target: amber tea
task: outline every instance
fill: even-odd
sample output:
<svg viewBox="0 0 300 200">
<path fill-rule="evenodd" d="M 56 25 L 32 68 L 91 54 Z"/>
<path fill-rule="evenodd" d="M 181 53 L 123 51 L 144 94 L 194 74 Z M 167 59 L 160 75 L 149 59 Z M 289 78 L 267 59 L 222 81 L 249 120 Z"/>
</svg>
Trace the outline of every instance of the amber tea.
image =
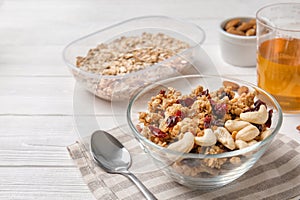
<svg viewBox="0 0 300 200">
<path fill-rule="evenodd" d="M 259 45 L 258 52 L 257 64 L 258 86 L 262 88 L 274 96 L 280 104 L 284 112 L 300 112 L 300 39 L 296 39 L 274 38 L 263 42 Z"/>
</svg>

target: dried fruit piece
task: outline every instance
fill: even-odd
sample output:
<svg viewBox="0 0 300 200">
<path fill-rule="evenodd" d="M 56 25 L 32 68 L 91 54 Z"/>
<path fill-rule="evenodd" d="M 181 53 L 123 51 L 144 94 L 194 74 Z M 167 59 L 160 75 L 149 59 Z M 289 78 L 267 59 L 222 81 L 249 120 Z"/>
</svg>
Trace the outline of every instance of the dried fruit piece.
<svg viewBox="0 0 300 200">
<path fill-rule="evenodd" d="M 191 98 L 188 98 L 184 99 L 183 100 L 181 99 L 177 100 L 176 104 L 177 103 L 178 103 L 185 107 L 189 107 L 193 104 L 195 100 Z"/>
<path fill-rule="evenodd" d="M 210 115 L 206 115 L 204 119 L 204 128 L 209 128 L 211 124 L 212 116 Z"/>
<path fill-rule="evenodd" d="M 260 106 L 261 105 L 265 105 L 263 106 L 267 107 L 265 102 L 264 102 L 260 100 L 256 100 L 258 101 L 254 102 L 254 106 L 255 106 L 253 110 L 254 111 L 255 111 L 259 110 Z"/>
<path fill-rule="evenodd" d="M 217 103 L 211 99 L 209 100 L 212 107 L 212 110 L 213 114 L 218 118 L 216 119 L 220 119 L 223 118 L 227 111 L 227 105 L 224 103 Z"/>
<path fill-rule="evenodd" d="M 164 90 L 160 90 L 159 94 L 163 94 L 161 95 L 165 96 L 166 91 Z"/>
<path fill-rule="evenodd" d="M 270 128 L 272 123 L 273 109 L 270 109 L 268 112 L 268 119 L 265 124 L 266 127 Z"/>
<path fill-rule="evenodd" d="M 166 121 L 167 127 L 172 127 L 176 125 L 179 120 L 179 117 L 177 116 L 169 116 Z"/>
<path fill-rule="evenodd" d="M 203 91 L 202 90 L 201 95 L 203 95 L 209 97 L 210 97 L 209 92 L 209 90 L 207 89 Z"/>
<path fill-rule="evenodd" d="M 149 128 L 152 134 L 159 138 L 165 138 L 167 135 L 168 134 L 164 132 L 160 130 L 160 129 L 153 126 L 149 126 Z"/>
</svg>

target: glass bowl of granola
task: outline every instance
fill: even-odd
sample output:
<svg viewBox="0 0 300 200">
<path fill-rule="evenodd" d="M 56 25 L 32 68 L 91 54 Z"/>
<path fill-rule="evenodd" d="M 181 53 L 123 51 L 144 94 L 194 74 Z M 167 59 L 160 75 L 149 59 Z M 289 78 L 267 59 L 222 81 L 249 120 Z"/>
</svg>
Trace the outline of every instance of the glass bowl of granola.
<svg viewBox="0 0 300 200">
<path fill-rule="evenodd" d="M 282 111 L 276 100 L 268 93 L 254 85 L 243 81 L 219 76 L 199 75 L 187 75 L 168 79 L 148 86 L 135 95 L 128 106 L 127 115 L 128 124 L 134 136 L 157 166 L 162 171 L 179 183 L 192 188 L 203 189 L 210 189 L 222 186 L 231 182 L 238 178 L 250 169 L 264 153 L 280 129 L 282 122 Z"/>
<path fill-rule="evenodd" d="M 151 83 L 170 77 L 185 74 L 195 74 L 199 72 L 195 66 L 201 66 L 205 60 L 203 54 L 205 54 L 200 47 L 205 38 L 205 32 L 199 27 L 191 23 L 168 17 L 162 16 L 146 16 L 142 17 L 133 18 L 106 28 L 78 39 L 67 45 L 63 52 L 63 58 L 76 80 L 88 90 L 103 99 L 110 100 L 121 100 L 128 99 L 140 88 Z"/>
</svg>

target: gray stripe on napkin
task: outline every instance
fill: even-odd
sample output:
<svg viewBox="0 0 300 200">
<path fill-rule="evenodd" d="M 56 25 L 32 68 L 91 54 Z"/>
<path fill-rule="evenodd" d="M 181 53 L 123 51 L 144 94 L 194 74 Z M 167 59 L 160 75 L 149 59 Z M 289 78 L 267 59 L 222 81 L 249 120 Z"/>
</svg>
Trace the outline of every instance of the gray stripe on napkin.
<svg viewBox="0 0 300 200">
<path fill-rule="evenodd" d="M 140 172 L 135 174 L 158 198 L 163 200 L 167 199 L 172 200 L 212 199 L 216 200 L 237 199 L 249 200 L 258 199 L 282 200 L 300 197 L 300 144 L 286 136 L 282 134 L 278 134 L 269 148 L 259 161 L 246 173 L 238 179 L 223 187 L 213 190 L 199 191 L 201 190 L 192 190 L 179 184 L 174 182 L 158 170 L 153 170 L 145 173 Z M 82 143 L 78 142 L 69 146 L 68 149 L 72 158 L 82 174 L 84 180 L 97 200 L 103 199 L 120 200 L 143 199 L 144 197 L 135 186 L 126 178 L 120 175 L 114 174 L 109 174 L 103 171 L 93 162 L 87 149 Z M 142 150 L 132 136 L 124 134 L 117 128 L 110 131 L 108 131 L 118 138 L 133 154 Z M 142 168 L 143 161 L 136 160 L 137 166 Z"/>
</svg>

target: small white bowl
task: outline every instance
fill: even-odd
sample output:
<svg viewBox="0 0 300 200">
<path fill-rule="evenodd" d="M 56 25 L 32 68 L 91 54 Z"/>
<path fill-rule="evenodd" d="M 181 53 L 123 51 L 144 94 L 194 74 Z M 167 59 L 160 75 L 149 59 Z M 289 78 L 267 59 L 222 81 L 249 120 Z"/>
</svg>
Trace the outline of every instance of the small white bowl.
<svg viewBox="0 0 300 200">
<path fill-rule="evenodd" d="M 241 19 L 242 23 L 244 21 L 248 21 L 254 17 L 235 17 L 233 18 L 227 19 L 223 21 L 220 25 L 219 30 L 220 34 L 219 43 L 220 41 L 221 54 L 224 61 L 230 64 L 237 66 L 244 67 L 248 67 L 255 66 L 256 64 L 256 36 L 242 36 L 229 33 L 224 30 L 224 28 L 227 22 L 233 19 Z"/>
</svg>

